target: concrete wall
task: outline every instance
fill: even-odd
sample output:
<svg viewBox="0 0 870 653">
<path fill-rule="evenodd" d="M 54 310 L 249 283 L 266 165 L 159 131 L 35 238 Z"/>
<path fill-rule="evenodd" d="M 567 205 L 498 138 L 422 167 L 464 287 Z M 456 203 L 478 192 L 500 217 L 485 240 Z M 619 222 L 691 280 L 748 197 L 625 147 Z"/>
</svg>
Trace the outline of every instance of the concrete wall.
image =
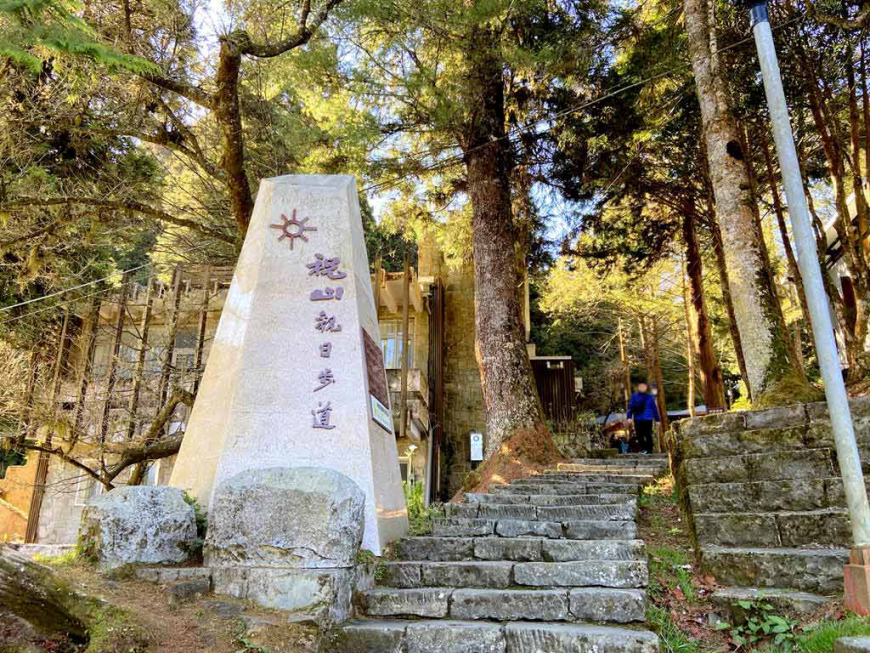
<svg viewBox="0 0 870 653">
<path fill-rule="evenodd" d="M 0 542 L 5 541 L 17 542 L 24 541 L 27 525 L 27 516 L 32 496 L 38 461 L 38 454 L 32 452 L 25 464 L 8 467 L 4 478 L 0 480 Z"/>
</svg>

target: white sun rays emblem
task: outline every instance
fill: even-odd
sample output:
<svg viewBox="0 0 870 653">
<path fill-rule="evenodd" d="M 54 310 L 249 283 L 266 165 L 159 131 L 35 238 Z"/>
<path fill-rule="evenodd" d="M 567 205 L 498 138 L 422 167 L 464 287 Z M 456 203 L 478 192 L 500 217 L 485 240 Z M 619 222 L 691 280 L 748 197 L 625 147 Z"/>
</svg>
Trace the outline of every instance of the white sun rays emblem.
<svg viewBox="0 0 870 653">
<path fill-rule="evenodd" d="M 270 228 L 283 231 L 278 240 L 280 241 L 286 238 L 289 238 L 290 249 L 293 249 L 294 240 L 298 238 L 308 243 L 308 239 L 304 234 L 309 231 L 317 231 L 316 227 L 306 226 L 307 218 L 301 220 L 297 220 L 296 215 L 296 208 L 292 212 L 292 219 L 288 219 L 284 213 L 280 217 L 284 224 L 271 224 Z"/>
</svg>

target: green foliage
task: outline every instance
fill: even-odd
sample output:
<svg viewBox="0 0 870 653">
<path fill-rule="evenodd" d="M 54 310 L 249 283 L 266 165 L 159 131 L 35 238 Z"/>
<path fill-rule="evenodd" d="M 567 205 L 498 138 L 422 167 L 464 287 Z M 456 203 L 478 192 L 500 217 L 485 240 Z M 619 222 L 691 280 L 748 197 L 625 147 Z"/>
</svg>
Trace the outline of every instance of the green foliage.
<svg viewBox="0 0 870 653">
<path fill-rule="evenodd" d="M 94 602 L 89 614 L 88 625 L 89 645 L 84 653 L 145 653 L 149 647 L 149 637 L 147 631 L 137 623 L 131 614 L 116 606 Z"/>
<path fill-rule="evenodd" d="M 402 482 L 409 522 L 409 535 L 416 536 L 431 534 L 434 519 L 444 515 L 444 509 L 439 506 L 432 506 L 426 507 L 423 494 L 424 488 L 422 483 L 412 483 Z"/>
<path fill-rule="evenodd" d="M 659 635 L 661 651 L 665 653 L 700 653 L 704 650 L 698 642 L 686 636 L 674 623 L 668 611 L 655 605 L 652 601 L 648 601 L 646 613 L 647 623 Z"/>
<path fill-rule="evenodd" d="M 193 557 L 197 557 L 201 556 L 207 532 L 208 524 L 208 518 L 206 509 L 200 504 L 197 498 L 184 491 L 184 502 L 193 507 L 197 533 L 197 537 L 188 545 L 188 554 Z"/>
<path fill-rule="evenodd" d="M 376 562 L 377 558 L 374 553 L 369 550 L 365 549 L 360 549 L 356 557 L 356 563 L 362 565 L 370 565 Z"/>
<path fill-rule="evenodd" d="M 650 574 L 649 592 L 653 595 L 661 593 L 666 589 L 680 589 L 687 602 L 691 603 L 697 601 L 698 597 L 691 571 L 690 558 L 686 552 L 676 548 L 665 546 L 652 547 L 648 550 Z"/>
<path fill-rule="evenodd" d="M 63 567 L 72 565 L 80 561 L 81 557 L 78 548 L 76 547 L 66 553 L 56 556 L 48 556 L 40 554 L 37 554 L 33 556 L 34 561 L 53 567 Z"/>
<path fill-rule="evenodd" d="M 78 15 L 81 11 L 81 4 L 68 0 L 0 0 L 0 46 L 0 54 L 36 74 L 42 73 L 50 57 L 60 55 L 84 56 L 107 67 L 110 71 L 125 70 L 139 73 L 160 72 L 156 65 L 141 58 L 120 52 L 100 42 L 95 31 Z"/>
<path fill-rule="evenodd" d="M 774 606 L 762 597 L 754 601 L 744 600 L 738 601 L 733 605 L 742 611 L 742 618 L 739 623 L 733 624 L 721 621 L 717 626 L 718 630 L 728 630 L 732 643 L 736 649 L 754 649 L 768 644 L 778 651 L 788 653 L 794 649 L 797 638 L 797 621 L 774 613 Z"/>
<path fill-rule="evenodd" d="M 803 653 L 832 653 L 834 649 L 834 642 L 841 637 L 862 636 L 870 636 L 870 619 L 852 615 L 844 619 L 834 620 L 826 620 L 805 630 L 797 639 L 797 648 Z"/>
</svg>

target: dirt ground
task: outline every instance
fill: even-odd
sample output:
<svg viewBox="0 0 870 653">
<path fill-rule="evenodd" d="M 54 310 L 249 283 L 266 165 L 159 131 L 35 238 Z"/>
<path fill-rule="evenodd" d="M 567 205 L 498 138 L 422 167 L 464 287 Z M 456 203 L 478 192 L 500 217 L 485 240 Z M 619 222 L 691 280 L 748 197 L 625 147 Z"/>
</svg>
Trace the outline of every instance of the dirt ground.
<svg viewBox="0 0 870 653">
<path fill-rule="evenodd" d="M 77 589 L 90 596 L 101 599 L 121 611 L 112 611 L 113 618 L 100 626 L 99 642 L 92 641 L 87 653 L 216 653 L 315 653 L 317 649 L 318 631 L 312 626 L 286 623 L 280 612 L 266 610 L 249 602 L 211 595 L 200 596 L 179 605 L 172 605 L 166 592 L 159 586 L 127 576 L 120 578 L 98 573 L 88 566 L 74 563 L 55 567 L 59 575 Z M 31 639 L 32 651 L 63 652 L 83 649 L 61 647 L 48 641 Z M 3 651 L 2 633 L 0 633 L 0 651 Z"/>
</svg>

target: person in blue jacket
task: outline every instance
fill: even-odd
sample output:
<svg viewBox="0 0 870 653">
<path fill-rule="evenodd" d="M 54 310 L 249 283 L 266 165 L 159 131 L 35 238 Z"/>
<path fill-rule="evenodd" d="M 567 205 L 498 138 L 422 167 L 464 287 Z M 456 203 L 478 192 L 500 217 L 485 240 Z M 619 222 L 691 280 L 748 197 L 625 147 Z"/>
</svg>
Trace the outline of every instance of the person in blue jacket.
<svg viewBox="0 0 870 653">
<path fill-rule="evenodd" d="M 655 396 L 648 392 L 649 388 L 647 383 L 641 382 L 636 385 L 636 391 L 630 399 L 627 413 L 627 417 L 634 425 L 638 440 L 641 453 L 651 453 L 653 448 L 653 423 L 660 423 L 660 417 Z"/>
</svg>

